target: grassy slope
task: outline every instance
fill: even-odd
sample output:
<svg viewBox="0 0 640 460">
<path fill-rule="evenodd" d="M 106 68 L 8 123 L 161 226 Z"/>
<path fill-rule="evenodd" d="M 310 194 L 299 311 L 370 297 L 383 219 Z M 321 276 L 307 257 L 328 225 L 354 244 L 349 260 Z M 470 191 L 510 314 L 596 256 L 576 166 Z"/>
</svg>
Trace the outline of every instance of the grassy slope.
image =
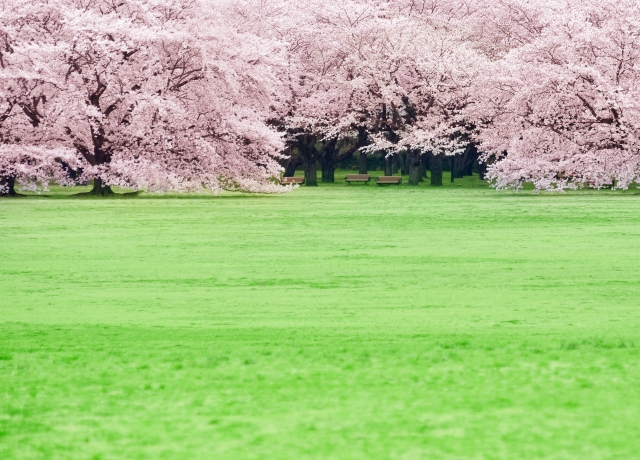
<svg viewBox="0 0 640 460">
<path fill-rule="evenodd" d="M 125 458 L 326 459 L 633 459 L 640 453 L 640 322 L 638 311 L 640 236 L 640 196 L 611 193 L 554 195 L 498 194 L 467 178 L 443 189 L 369 186 L 302 188 L 286 196 L 104 199 L 55 200 L 31 197 L 0 202 L 0 459 L 118 459 Z"/>
</svg>

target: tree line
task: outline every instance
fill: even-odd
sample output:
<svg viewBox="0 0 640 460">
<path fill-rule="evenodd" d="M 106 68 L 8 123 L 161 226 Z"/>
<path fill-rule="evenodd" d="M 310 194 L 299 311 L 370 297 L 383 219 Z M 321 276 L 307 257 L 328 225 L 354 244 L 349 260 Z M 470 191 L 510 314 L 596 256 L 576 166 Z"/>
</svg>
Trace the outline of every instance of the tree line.
<svg viewBox="0 0 640 460">
<path fill-rule="evenodd" d="M 416 184 L 428 165 L 433 186 L 441 184 L 443 167 L 448 161 L 455 175 L 468 173 L 471 163 L 479 163 L 479 173 L 497 188 L 520 188 L 525 181 L 542 190 L 587 187 L 629 187 L 640 173 L 638 107 L 640 6 L 636 0 L 138 0 L 6 0 L 0 6 L 0 193 L 13 196 L 18 188 L 36 190 L 52 182 L 67 185 L 92 181 L 92 195 L 111 195 L 113 186 L 159 191 L 239 190 L 268 193 L 289 191 L 277 179 L 303 167 L 309 185 L 316 183 L 316 168 L 320 166 L 322 181 L 332 182 L 337 164 L 356 155 L 363 173 L 368 155 L 383 155 L 386 175 L 396 167 Z"/>
</svg>

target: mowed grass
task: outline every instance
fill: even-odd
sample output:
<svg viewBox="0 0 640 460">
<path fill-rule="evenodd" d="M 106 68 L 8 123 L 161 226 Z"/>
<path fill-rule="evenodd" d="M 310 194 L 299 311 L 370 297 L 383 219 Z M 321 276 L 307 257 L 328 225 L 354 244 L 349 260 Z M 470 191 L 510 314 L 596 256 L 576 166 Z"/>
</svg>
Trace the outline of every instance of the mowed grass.
<svg viewBox="0 0 640 460">
<path fill-rule="evenodd" d="M 640 459 L 640 195 L 605 192 L 564 194 L 498 193 L 469 178 L 441 187 L 330 186 L 299 189 L 285 196 L 162 197 L 143 195 L 130 199 L 61 199 L 30 197 L 0 201 L 0 459 Z"/>
</svg>

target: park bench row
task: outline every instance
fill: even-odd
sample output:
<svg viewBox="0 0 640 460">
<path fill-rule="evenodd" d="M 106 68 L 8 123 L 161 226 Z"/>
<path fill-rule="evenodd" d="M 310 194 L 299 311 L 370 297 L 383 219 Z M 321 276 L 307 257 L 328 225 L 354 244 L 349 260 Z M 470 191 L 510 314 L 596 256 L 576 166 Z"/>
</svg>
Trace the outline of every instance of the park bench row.
<svg viewBox="0 0 640 460">
<path fill-rule="evenodd" d="M 368 174 L 351 174 L 346 176 L 345 182 L 349 185 L 354 182 L 359 182 L 367 184 L 371 181 L 371 176 Z M 402 182 L 402 176 L 380 176 L 376 178 L 376 184 L 381 185 L 391 184 L 400 185 Z M 304 184 L 305 178 L 299 176 L 295 177 L 284 177 L 280 180 L 282 184 Z"/>
</svg>

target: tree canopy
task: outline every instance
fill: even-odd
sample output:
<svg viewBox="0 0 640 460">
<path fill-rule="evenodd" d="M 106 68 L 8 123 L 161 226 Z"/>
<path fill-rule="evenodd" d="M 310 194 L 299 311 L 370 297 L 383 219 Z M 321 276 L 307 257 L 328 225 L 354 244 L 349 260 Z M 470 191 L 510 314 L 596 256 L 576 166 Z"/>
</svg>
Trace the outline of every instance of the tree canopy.
<svg viewBox="0 0 640 460">
<path fill-rule="evenodd" d="M 331 180 L 337 163 L 358 151 L 392 155 L 404 152 L 426 152 L 439 157 L 477 150 L 487 166 L 487 176 L 496 188 L 519 188 L 527 180 L 540 189 L 614 186 L 626 189 L 640 175 L 638 90 L 640 6 L 636 0 L 386 0 L 122 0 L 8 0 L 0 5 L 0 183 L 3 193 L 13 193 L 14 184 L 33 189 L 53 181 L 63 184 L 93 180 L 95 194 L 109 194 L 111 185 L 156 191 L 240 190 L 271 193 L 290 190 L 276 181 L 288 154 L 300 155 L 315 178 L 315 162 L 323 167 L 323 179 Z"/>
</svg>

